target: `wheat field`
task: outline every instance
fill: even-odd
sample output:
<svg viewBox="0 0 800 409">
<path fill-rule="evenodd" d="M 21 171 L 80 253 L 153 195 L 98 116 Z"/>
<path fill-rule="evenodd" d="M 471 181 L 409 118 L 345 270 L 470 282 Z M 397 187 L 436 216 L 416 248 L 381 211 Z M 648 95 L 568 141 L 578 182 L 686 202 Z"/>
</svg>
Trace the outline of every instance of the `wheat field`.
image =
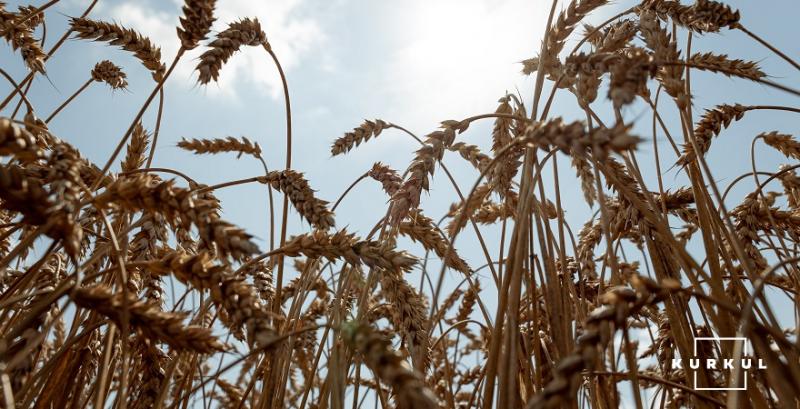
<svg viewBox="0 0 800 409">
<path fill-rule="evenodd" d="M 548 18 L 539 49 L 519 67 L 533 81 L 534 89 L 502 94 L 494 111 L 442 121 L 438 130 L 420 135 L 385 119 L 367 120 L 351 130 L 331 130 L 330 162 L 355 153 L 361 144 L 380 144 L 388 132 L 415 139 L 418 147 L 405 168 L 394 169 L 380 156 L 337 196 L 323 198 L 292 159 L 304 151 L 293 142 L 290 82 L 261 20 L 245 15 L 218 32 L 210 30 L 218 12 L 215 0 L 185 0 L 174 40 L 179 49 L 172 61 L 163 61 L 160 46 L 133 27 L 93 18 L 94 0 L 80 16 L 62 16 L 52 2 L 15 8 L 0 2 L 0 34 L 6 44 L 0 70 L 9 95 L 0 95 L 0 397 L 2 408 L 527 408 L 800 408 L 800 176 L 800 141 L 762 120 L 758 135 L 737 136 L 737 158 L 752 170 L 723 178 L 705 158 L 735 126 L 766 110 L 793 120 L 800 107 L 729 100 L 705 107 L 697 103 L 698 73 L 729 77 L 731 83 L 756 83 L 764 93 L 799 99 L 796 84 L 765 72 L 760 63 L 692 45 L 692 39 L 736 31 L 791 72 L 800 71 L 797 49 L 781 50 L 768 41 L 787 28 L 759 34 L 748 28 L 748 16 L 721 2 L 711 0 L 622 2 L 620 12 L 592 25 L 586 21 L 612 4 L 606 0 L 539 1 Z M 248 137 L 186 135 L 175 147 L 226 167 L 236 160 L 256 163 L 262 174 L 208 185 L 179 169 L 152 166 L 165 107 L 164 94 L 177 64 L 190 50 L 199 50 L 194 77 L 202 88 L 225 76 L 225 65 L 246 48 L 255 48 L 275 66 L 280 85 L 286 136 L 266 142 L 286 159 L 268 163 L 263 141 Z M 28 96 L 48 73 L 48 63 L 69 40 L 85 47 L 114 47 L 132 56 L 153 79 L 135 86 L 147 98 L 138 110 L 118 119 L 126 129 L 111 155 L 94 163 L 48 125 L 53 121 L 86 121 L 71 109 L 90 87 L 125 93 L 134 86 L 117 61 L 92 61 L 88 77 L 49 111 L 39 110 Z M 248 217 L 265 218 L 270 232 L 260 242 L 249 228 L 227 222 L 217 190 L 256 185 L 269 197 L 267 211 Z M 357 231 L 335 213 L 366 183 L 380 187 L 381 218 L 367 231 Z M 578 188 L 588 212 L 578 224 L 567 220 L 564 190 Z M 48 20 L 67 18 L 68 29 L 43 41 Z M 427 212 L 426 203 L 433 194 L 453 205 L 444 214 Z M 567 101 L 581 116 L 553 115 L 555 101 Z M 780 164 L 761 160 L 754 147 L 783 156 Z M 477 124 L 489 122 L 492 133 L 464 138 Z M 11 60 L 24 63 L 26 74 L 16 78 L 7 71 Z M 432 189 L 434 178 L 452 190 Z"/>
</svg>

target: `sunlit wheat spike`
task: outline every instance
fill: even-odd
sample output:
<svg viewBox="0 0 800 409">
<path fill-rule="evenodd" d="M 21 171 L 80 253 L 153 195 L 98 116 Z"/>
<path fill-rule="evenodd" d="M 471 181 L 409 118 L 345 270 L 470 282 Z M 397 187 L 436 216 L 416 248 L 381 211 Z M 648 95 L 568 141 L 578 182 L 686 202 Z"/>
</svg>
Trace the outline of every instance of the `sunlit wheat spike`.
<svg viewBox="0 0 800 409">
<path fill-rule="evenodd" d="M 182 324 L 186 314 L 165 312 L 154 306 L 135 298 L 129 298 L 127 302 L 128 323 L 146 336 L 164 342 L 177 349 L 186 349 L 202 353 L 208 353 L 223 350 L 225 346 L 212 336 L 210 329 L 193 326 L 186 326 Z M 123 320 L 122 309 L 124 303 L 122 293 L 113 294 L 109 288 L 102 286 L 95 286 L 76 289 L 71 296 L 74 302 L 81 307 L 96 311 L 108 317 L 118 325 L 122 325 Z"/>
<path fill-rule="evenodd" d="M 639 14 L 639 23 L 640 31 L 647 47 L 652 51 L 654 60 L 667 62 L 680 60 L 680 55 L 676 43 L 659 21 L 656 12 L 649 10 L 641 10 Z M 675 67 L 665 66 L 658 70 L 656 77 L 663 86 L 666 92 L 678 101 L 681 106 L 688 104 L 688 97 L 685 93 L 681 82 L 683 74 L 683 67 Z"/>
<path fill-rule="evenodd" d="M 391 344 L 371 328 L 355 323 L 347 323 L 344 332 L 345 341 L 363 356 L 368 367 L 375 373 L 377 377 L 391 386 L 396 396 L 396 404 L 399 409 L 409 409 L 413 408 L 426 409 L 432 409 L 438 407 L 435 395 L 428 389 L 419 373 L 410 368 L 397 352 L 391 349 Z"/>
<path fill-rule="evenodd" d="M 391 224 L 396 225 L 407 216 L 410 210 L 419 206 L 421 193 L 429 189 L 430 182 L 429 178 L 433 175 L 436 165 L 442 158 L 447 147 L 454 143 L 456 132 L 464 132 L 469 124 L 456 121 L 443 121 L 440 129 L 427 135 L 421 148 L 416 151 L 414 160 L 408 168 L 405 180 L 401 187 L 392 197 L 392 206 L 390 216 Z"/>
<path fill-rule="evenodd" d="M 698 0 L 691 6 L 682 5 L 679 1 L 667 0 L 648 0 L 643 2 L 639 7 L 644 9 L 648 9 L 657 12 L 660 18 L 666 21 L 670 19 L 675 23 L 690 30 L 698 32 L 716 32 L 723 28 L 734 28 L 740 19 L 740 14 L 738 10 L 734 10 L 728 5 L 712 0 Z"/>
<path fill-rule="evenodd" d="M 21 160 L 26 161 L 40 157 L 42 153 L 37 143 L 36 137 L 28 131 L 7 118 L 0 118 L 0 155 L 7 156 L 14 156 Z"/>
<path fill-rule="evenodd" d="M 411 270 L 419 261 L 405 251 L 400 251 L 393 247 L 379 242 L 361 240 L 353 234 L 343 229 L 332 234 L 317 230 L 312 233 L 302 234 L 294 237 L 278 250 L 281 253 L 294 257 L 301 255 L 309 257 L 321 257 L 331 260 L 343 260 L 355 265 L 363 264 L 369 267 L 386 269 L 384 270 L 406 272 Z"/>
<path fill-rule="evenodd" d="M 413 240 L 419 242 L 424 246 L 426 250 L 432 251 L 438 256 L 444 258 L 445 264 L 457 271 L 467 274 L 469 274 L 471 270 L 465 261 L 457 254 L 455 249 L 451 249 L 447 240 L 436 226 L 432 220 L 418 211 L 414 211 L 409 216 L 407 220 L 402 222 L 399 226 L 400 233 L 407 236 Z"/>
<path fill-rule="evenodd" d="M 258 20 L 246 18 L 230 24 L 227 29 L 217 34 L 216 38 L 208 45 L 209 49 L 200 56 L 200 61 L 196 69 L 199 73 L 198 80 L 201 84 L 207 84 L 212 80 L 216 81 L 219 77 L 219 73 L 223 65 L 243 46 L 268 46 L 267 38 Z"/>
<path fill-rule="evenodd" d="M 212 139 L 194 139 L 187 140 L 185 138 L 178 142 L 178 147 L 191 151 L 197 154 L 213 154 L 227 152 L 238 152 L 240 157 L 243 153 L 259 158 L 262 152 L 258 143 L 250 140 L 245 137 L 237 138 L 230 136 L 223 139 L 218 138 Z"/>
<path fill-rule="evenodd" d="M 223 255 L 240 260 L 244 257 L 258 252 L 258 247 L 251 241 L 252 237 L 241 229 L 221 219 L 218 214 L 219 202 L 208 193 L 195 196 L 192 190 L 175 186 L 175 181 L 163 181 L 151 175 L 138 173 L 120 178 L 109 184 L 104 191 L 93 199 L 94 203 L 99 206 L 118 206 L 129 211 L 135 212 L 144 210 L 159 214 L 172 226 L 179 226 L 184 229 L 196 226 L 202 243 L 205 247 L 213 247 Z"/>
<path fill-rule="evenodd" d="M 29 30 L 33 30 L 40 26 L 44 21 L 44 12 L 40 11 L 38 7 L 31 5 L 19 5 L 17 14 L 17 24 L 22 26 Z M 19 22 L 24 19 L 24 22 L 21 23 Z"/>
<path fill-rule="evenodd" d="M 737 104 L 733 105 L 723 104 L 712 109 L 706 110 L 701 119 L 697 124 L 694 130 L 694 134 L 695 142 L 703 156 L 709 150 L 711 143 L 713 137 L 719 135 L 722 130 L 726 128 L 734 121 L 738 121 L 743 117 L 745 112 L 751 109 L 751 108 Z M 685 143 L 682 155 L 679 159 L 677 163 L 683 166 L 696 159 L 693 145 L 690 143 Z"/>
<path fill-rule="evenodd" d="M 385 165 L 380 162 L 376 162 L 368 172 L 368 176 L 381 183 L 384 191 L 391 197 L 400 187 L 403 181 L 402 177 L 398 173 L 398 172 Z"/>
<path fill-rule="evenodd" d="M 575 28 L 580 21 L 593 10 L 606 4 L 608 0 L 572 0 L 568 5 L 566 9 L 560 13 L 550 32 L 550 36 L 548 37 L 546 50 L 548 58 L 556 58 L 563 48 L 565 41 Z"/>
<path fill-rule="evenodd" d="M 332 157 L 349 152 L 352 149 L 367 141 L 380 135 L 383 130 L 393 125 L 391 125 L 379 119 L 373 121 L 367 120 L 354 130 L 335 140 L 331 148 Z"/>
<path fill-rule="evenodd" d="M 139 121 L 135 126 L 131 135 L 130 142 L 128 146 L 126 156 L 121 165 L 122 172 L 129 172 L 139 168 L 145 163 L 145 151 L 149 142 L 150 136 Z"/>
<path fill-rule="evenodd" d="M 40 44 L 33 36 L 33 31 L 43 20 L 43 15 L 40 13 L 32 17 L 28 18 L 33 10 L 29 7 L 19 6 L 19 13 L 13 13 L 5 10 L 4 4 L 0 4 L 0 34 L 9 44 L 13 50 L 19 50 L 24 62 L 30 71 L 44 73 L 45 71 L 44 62 L 47 57 Z M 23 23 L 19 24 L 24 18 L 28 19 Z"/>
<path fill-rule="evenodd" d="M 453 204 L 448 214 L 452 219 L 447 226 L 448 236 L 453 237 L 467 225 L 469 221 L 469 217 L 480 207 L 491 193 L 491 186 L 488 184 L 483 184 L 476 189 L 472 196 L 467 198 L 462 202 Z"/>
<path fill-rule="evenodd" d="M 766 133 L 763 133 L 758 136 L 764 139 L 765 143 L 782 153 L 786 156 L 795 159 L 800 159 L 800 142 L 796 141 L 791 135 L 783 134 L 774 131 Z"/>
<path fill-rule="evenodd" d="M 109 85 L 113 89 L 122 89 L 126 88 L 128 84 L 126 79 L 127 77 L 125 73 L 120 68 L 110 61 L 105 60 L 96 64 L 94 68 L 92 69 L 91 74 L 92 79 L 98 82 L 104 82 Z"/>
<path fill-rule="evenodd" d="M 333 213 L 328 209 L 326 201 L 316 198 L 314 192 L 310 187 L 307 181 L 301 173 L 290 170 L 269 172 L 262 180 L 264 184 L 268 184 L 273 188 L 287 195 L 298 213 L 306 219 L 314 228 L 325 230 L 334 227 L 335 221 Z"/>
<path fill-rule="evenodd" d="M 474 167 L 479 170 L 483 169 L 491 160 L 489 156 L 482 153 L 476 145 L 468 144 L 461 142 L 457 142 L 447 147 L 449 151 L 457 152 L 461 157 L 467 161 Z"/>
<path fill-rule="evenodd" d="M 180 27 L 177 28 L 177 33 L 183 47 L 188 50 L 196 48 L 200 42 L 206 39 L 213 23 L 216 19 L 214 17 L 214 9 L 216 0 L 186 0 L 182 9 L 183 15 L 180 19 Z"/>
<path fill-rule="evenodd" d="M 68 212 L 69 208 L 62 203 L 57 203 L 48 190 L 44 187 L 41 176 L 27 174 L 26 170 L 16 165 L 2 165 L 0 169 L 0 196 L 2 209 L 18 212 L 23 216 L 23 222 L 32 226 L 43 226 L 43 233 L 57 240 L 62 240 L 69 255 L 73 257 L 77 255 L 79 244 L 82 239 L 82 230 L 72 214 Z"/>
<path fill-rule="evenodd" d="M 587 40 L 595 47 L 595 52 L 613 52 L 624 48 L 633 39 L 637 32 L 638 28 L 637 23 L 632 20 L 621 20 L 597 32 Z M 596 28 L 587 24 L 584 24 L 587 35 Z"/>
<path fill-rule="evenodd" d="M 716 54 L 712 52 L 693 54 L 688 61 L 699 69 L 723 74 L 727 76 L 737 76 L 750 79 L 759 79 L 767 76 L 759 67 L 757 62 L 747 61 L 736 59 L 729 59 L 727 55 L 723 54 Z"/>
<path fill-rule="evenodd" d="M 117 46 L 126 51 L 133 53 L 136 58 L 140 60 L 145 67 L 152 72 L 154 80 L 159 81 L 162 79 L 166 71 L 166 67 L 161 61 L 161 53 L 160 48 L 154 45 L 149 38 L 143 36 L 135 30 L 126 28 L 116 24 L 82 18 L 72 18 L 70 23 L 72 29 L 76 34 L 78 38 L 103 42 L 107 42 L 111 45 Z"/>
<path fill-rule="evenodd" d="M 790 169 L 788 165 L 781 165 L 779 169 L 781 172 L 780 179 L 785 191 L 789 207 L 793 209 L 800 207 L 800 177 L 798 177 L 795 171 Z"/>
</svg>

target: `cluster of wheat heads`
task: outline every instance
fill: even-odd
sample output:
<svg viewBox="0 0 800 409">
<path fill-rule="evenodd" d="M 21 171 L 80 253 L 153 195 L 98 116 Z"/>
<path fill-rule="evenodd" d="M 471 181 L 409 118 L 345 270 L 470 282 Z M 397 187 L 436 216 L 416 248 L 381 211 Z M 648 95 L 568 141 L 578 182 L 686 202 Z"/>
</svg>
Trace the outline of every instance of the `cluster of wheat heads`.
<svg viewBox="0 0 800 409">
<path fill-rule="evenodd" d="M 716 136 L 754 110 L 778 110 L 795 116 L 798 107 L 721 104 L 695 118 L 689 72 L 701 69 L 797 94 L 793 88 L 770 81 L 756 63 L 709 52 L 689 52 L 692 36 L 737 29 L 768 48 L 795 70 L 798 63 L 745 28 L 738 12 L 717 1 L 646 0 L 596 26 L 577 27 L 607 0 L 571 0 L 560 13 L 554 0 L 539 56 L 524 61 L 524 72 L 537 78 L 529 107 L 516 94 L 502 97 L 495 112 L 442 122 L 441 128 L 421 138 L 386 120 L 367 121 L 334 142 L 330 153 L 340 156 L 388 130 L 409 134 L 421 144 L 404 174 L 378 161 L 347 189 L 333 206 L 319 198 L 301 172 L 291 169 L 291 113 L 286 78 L 258 20 L 246 18 L 233 22 L 204 45 L 214 21 L 214 0 L 186 0 L 176 32 L 180 48 L 171 64 L 163 63 L 159 47 L 134 29 L 88 17 L 96 0 L 46 52 L 37 35 L 53 2 L 11 10 L 0 2 L 0 33 L 30 72 L 19 81 L 0 71 L 14 89 L 0 104 L 0 388 L 0 407 L 39 408 L 131 407 L 320 408 L 366 407 L 429 408 L 614 408 L 626 401 L 633 407 L 797 407 L 800 401 L 800 350 L 796 328 L 783 328 L 765 297 L 769 288 L 799 306 L 800 180 L 796 163 L 743 175 L 732 183 L 752 184 L 751 192 L 732 208 L 704 158 Z M 196 68 L 201 85 L 217 79 L 226 62 L 244 46 L 261 47 L 277 66 L 284 88 L 287 126 L 286 163 L 270 172 L 259 145 L 246 138 L 184 139 L 177 146 L 200 155 L 230 153 L 263 163 L 264 175 L 207 186 L 174 169 L 151 168 L 163 106 L 149 132 L 142 119 L 186 50 L 205 48 Z M 36 76 L 46 73 L 48 61 L 68 38 L 98 41 L 128 51 L 153 75 L 154 86 L 109 160 L 98 167 L 47 126 L 96 81 L 118 90 L 129 86 L 125 72 L 110 60 L 95 64 L 86 82 L 44 121 L 26 96 Z M 695 335 L 745 336 L 769 371 L 693 371 L 671 367 L 672 357 L 691 357 Z M 260 249 L 246 231 L 222 219 L 215 189 L 247 183 L 262 184 L 270 194 L 270 249 Z M 379 182 L 388 198 L 385 214 L 371 231 L 359 235 L 338 227 L 333 211 L 356 183 Z M 455 183 L 442 158 L 457 154 L 476 170 L 475 185 L 461 187 L 449 212 L 436 222 L 420 206 L 438 168 Z M 634 135 L 624 107 L 637 101 L 651 108 L 654 125 L 652 157 L 637 158 L 636 149 L 646 138 Z M 594 213 L 581 228 L 571 227 L 565 217 L 559 183 L 578 183 Z M 800 159 L 800 141 L 769 129 L 755 138 L 795 161 Z M 493 121 L 490 154 L 458 139 L 475 121 Z M 573 95 L 584 118 L 553 118 L 549 113 L 555 93 Z M 471 267 L 454 241 L 465 230 L 479 242 L 485 262 Z M 570 160 L 577 177 L 544 171 L 564 155 Z M 660 176 L 672 165 L 688 184 L 668 189 Z M 286 215 L 297 212 L 309 229 L 289 235 Z M 747 393 L 696 390 L 696 386 L 720 388 L 737 384 L 747 376 Z M 658 186 L 645 186 L 642 166 L 653 164 Z M 719 356 L 741 357 L 739 347 L 723 342 Z M 502 226 L 500 240 L 483 237 L 488 225 Z M 673 150 L 659 154 L 656 135 L 667 138 Z M 413 241 L 426 253 L 414 255 L 400 247 Z M 661 119 L 665 109 L 677 111 L 674 122 Z M 411 274 L 424 277 L 425 286 L 412 285 Z M 571 37 L 579 42 L 568 54 L 563 50 Z M 688 33 L 686 51 L 679 46 L 679 34 Z"/>
</svg>

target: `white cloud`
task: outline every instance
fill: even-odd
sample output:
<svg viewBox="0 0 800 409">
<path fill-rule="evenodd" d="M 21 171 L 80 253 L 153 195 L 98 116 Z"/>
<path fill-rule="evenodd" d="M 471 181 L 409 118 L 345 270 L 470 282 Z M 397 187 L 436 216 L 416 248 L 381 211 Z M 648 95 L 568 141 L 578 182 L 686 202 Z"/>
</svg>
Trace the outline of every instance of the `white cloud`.
<svg viewBox="0 0 800 409">
<path fill-rule="evenodd" d="M 224 30 L 229 23 L 244 17 L 255 17 L 259 19 L 273 49 L 278 56 L 285 70 L 290 70 L 324 43 L 325 38 L 318 23 L 312 18 L 298 15 L 304 0 L 218 0 L 215 13 L 217 20 L 212 28 L 212 34 Z M 181 11 L 182 0 L 174 0 L 167 10 L 157 10 L 148 1 L 129 1 L 99 9 L 98 13 L 123 25 L 134 28 L 150 38 L 162 48 L 162 60 L 169 65 L 180 46 L 175 33 Z M 247 84 L 263 87 L 275 98 L 280 95 L 282 85 L 270 57 L 261 48 L 247 47 L 237 54 L 223 67 L 218 84 L 208 84 L 208 94 L 234 97 L 238 88 Z M 193 71 L 198 57 L 203 51 L 202 46 L 184 55 L 170 81 L 188 87 L 195 87 L 196 76 Z"/>
<path fill-rule="evenodd" d="M 540 2 L 525 0 L 442 0 L 436 2 L 413 0 L 397 19 L 396 30 L 401 37 L 400 48 L 390 56 L 385 75 L 393 79 L 392 97 L 402 106 L 400 113 L 413 115 L 406 120 L 429 122 L 431 112 L 439 119 L 457 118 L 491 109 L 505 91 L 516 92 L 515 86 L 522 86 L 524 79 L 520 73 L 520 61 L 536 54 L 548 13 Z M 519 89 L 523 95 L 530 95 L 530 89 Z"/>
</svg>

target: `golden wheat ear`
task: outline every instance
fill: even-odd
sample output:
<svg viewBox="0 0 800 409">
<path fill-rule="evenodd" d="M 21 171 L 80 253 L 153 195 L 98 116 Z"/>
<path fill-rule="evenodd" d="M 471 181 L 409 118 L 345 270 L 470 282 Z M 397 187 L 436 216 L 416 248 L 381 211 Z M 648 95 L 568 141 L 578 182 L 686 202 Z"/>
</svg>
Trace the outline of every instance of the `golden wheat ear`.
<svg viewBox="0 0 800 409">
<path fill-rule="evenodd" d="M 334 227 L 335 221 L 333 213 L 328 209 L 326 201 L 316 198 L 313 190 L 301 173 L 291 170 L 285 170 L 283 171 L 274 171 L 269 173 L 261 179 L 262 183 L 268 184 L 274 189 L 287 195 L 289 199 L 299 214 L 303 217 L 313 226 L 318 229 L 325 230 Z"/>
<path fill-rule="evenodd" d="M 800 143 L 790 135 L 785 134 L 781 134 L 775 131 L 771 131 L 773 132 L 763 133 L 758 136 L 763 139 L 766 144 L 790 158 L 796 159 L 800 159 Z"/>
<path fill-rule="evenodd" d="M 251 155 L 256 158 L 260 158 L 262 151 L 258 143 L 251 141 L 245 137 L 238 138 L 230 137 L 223 139 L 218 138 L 214 139 L 190 139 L 192 140 L 183 139 L 178 143 L 178 147 L 198 154 L 214 154 L 228 152 L 237 152 L 239 157 L 243 154 Z"/>
<path fill-rule="evenodd" d="M 741 120 L 745 112 L 752 108 L 737 104 L 733 105 L 723 104 L 711 109 L 706 110 L 701 119 L 697 124 L 693 132 L 696 144 L 700 151 L 700 156 L 704 155 L 709 150 L 713 137 L 719 135 L 721 131 L 729 126 L 734 121 Z M 696 155 L 692 143 L 688 143 L 683 146 L 683 152 L 677 163 L 683 167 L 696 159 Z"/>
<path fill-rule="evenodd" d="M 159 47 L 155 46 L 151 40 L 134 30 L 126 28 L 116 24 L 82 18 L 72 18 L 71 23 L 71 28 L 78 38 L 83 39 L 109 43 L 131 53 L 152 73 L 154 80 L 161 81 L 166 71 L 166 67 L 161 60 L 161 51 Z"/>
<path fill-rule="evenodd" d="M 393 126 L 382 120 L 378 119 L 373 121 L 367 120 L 352 131 L 347 133 L 343 136 L 335 140 L 331 148 L 331 155 L 335 156 L 346 153 L 363 143 L 368 141 L 372 138 L 379 136 L 383 130 Z"/>
<path fill-rule="evenodd" d="M 409 216 L 407 220 L 400 223 L 399 228 L 400 233 L 421 244 L 426 250 L 434 252 L 438 257 L 443 258 L 447 266 L 457 271 L 468 274 L 472 271 L 466 262 L 457 254 L 455 250 L 450 248 L 450 244 L 442 232 L 435 224 L 433 220 L 424 215 L 419 209 L 415 209 Z"/>
<path fill-rule="evenodd" d="M 379 162 L 375 162 L 373 166 L 367 173 L 367 175 L 376 181 L 381 183 L 384 191 L 391 197 L 400 187 L 403 181 L 403 180 L 397 171 Z"/>
<path fill-rule="evenodd" d="M 76 289 L 71 296 L 72 300 L 79 306 L 102 314 L 119 326 L 124 325 L 125 321 L 147 338 L 161 341 L 176 349 L 193 351 L 201 353 L 209 353 L 225 350 L 224 345 L 213 336 L 210 329 L 196 326 L 184 326 L 182 323 L 187 314 L 161 311 L 159 307 L 137 299 L 129 294 L 126 302 L 122 293 L 112 293 L 111 289 L 105 286 L 98 286 Z M 123 313 L 123 307 L 127 307 L 127 318 Z"/>
<path fill-rule="evenodd" d="M 128 84 L 126 79 L 127 77 L 120 67 L 116 66 L 112 61 L 105 60 L 96 64 L 91 72 L 91 76 L 94 81 L 100 82 L 104 82 L 109 85 L 113 89 L 122 89 L 126 88 Z"/>
<path fill-rule="evenodd" d="M 196 48 L 200 42 L 206 39 L 210 31 L 212 24 L 216 19 L 213 17 L 216 0 L 185 0 L 185 4 L 182 9 L 184 15 L 180 19 L 180 27 L 177 28 L 177 33 L 183 48 L 189 50 Z"/>
<path fill-rule="evenodd" d="M 208 84 L 211 80 L 217 81 L 222 66 L 238 51 L 244 46 L 262 46 L 269 48 L 266 35 L 262 29 L 258 19 L 245 18 L 237 22 L 231 23 L 227 29 L 219 33 L 214 41 L 208 45 L 209 49 L 200 56 L 200 61 L 196 69 L 199 74 L 198 81 L 203 85 Z"/>
<path fill-rule="evenodd" d="M 32 133 L 16 124 L 11 120 L 7 118 L 0 118 L 0 155 L 5 156 L 13 156 L 19 160 L 32 160 L 40 157 L 42 153 L 37 143 L 36 137 Z"/>
<path fill-rule="evenodd" d="M 436 396 L 426 385 L 421 374 L 408 366 L 407 362 L 403 360 L 400 354 L 391 348 L 391 343 L 371 327 L 348 321 L 343 327 L 343 337 L 346 343 L 363 357 L 365 363 L 373 372 L 377 378 L 390 385 L 395 395 L 397 408 L 408 409 L 414 408 L 423 409 L 439 408 Z"/>
<path fill-rule="evenodd" d="M 671 21 L 678 25 L 698 33 L 711 32 L 716 32 L 723 28 L 736 28 L 740 19 L 740 14 L 738 10 L 734 10 L 728 5 L 712 0 L 698 0 L 691 6 L 683 5 L 676 1 L 646 1 L 637 8 L 641 9 L 652 10 L 664 21 Z"/>
<path fill-rule="evenodd" d="M 20 6 L 18 13 L 15 13 L 5 10 L 5 4 L 0 2 L 0 34 L 9 44 L 14 51 L 19 50 L 25 64 L 27 68 L 33 72 L 45 73 L 44 63 L 47 58 L 46 53 L 42 49 L 40 42 L 34 38 L 34 31 L 44 20 L 44 15 L 32 6 Z"/>
<path fill-rule="evenodd" d="M 126 156 L 121 165 L 122 172 L 129 172 L 141 168 L 145 161 L 144 153 L 147 147 L 150 136 L 139 121 L 135 126 L 131 136 L 131 141 L 128 146 Z"/>
</svg>

